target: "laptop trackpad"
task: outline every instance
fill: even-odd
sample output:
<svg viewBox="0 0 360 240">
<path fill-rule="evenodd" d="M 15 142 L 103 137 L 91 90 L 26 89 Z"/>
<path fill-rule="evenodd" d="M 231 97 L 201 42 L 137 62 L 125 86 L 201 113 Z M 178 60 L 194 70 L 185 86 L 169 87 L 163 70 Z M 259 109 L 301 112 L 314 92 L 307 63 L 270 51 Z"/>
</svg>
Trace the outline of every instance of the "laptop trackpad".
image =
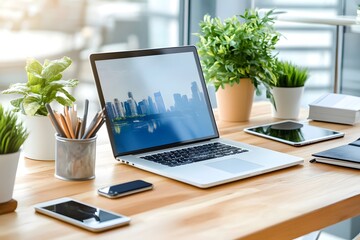
<svg viewBox="0 0 360 240">
<path fill-rule="evenodd" d="M 239 158 L 231 158 L 229 159 L 221 160 L 219 161 L 206 164 L 208 166 L 221 170 L 231 173 L 236 174 L 241 172 L 250 171 L 259 168 L 263 167 L 263 166 L 243 160 Z"/>
</svg>

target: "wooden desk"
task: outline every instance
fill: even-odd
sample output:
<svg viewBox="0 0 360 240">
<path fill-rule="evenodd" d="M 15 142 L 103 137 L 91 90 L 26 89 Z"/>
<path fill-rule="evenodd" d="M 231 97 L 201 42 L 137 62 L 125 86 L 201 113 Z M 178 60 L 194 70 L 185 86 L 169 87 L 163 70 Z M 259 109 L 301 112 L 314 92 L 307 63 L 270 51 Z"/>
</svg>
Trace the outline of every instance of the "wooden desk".
<svg viewBox="0 0 360 240">
<path fill-rule="evenodd" d="M 311 153 L 351 142 L 359 137 L 360 127 L 316 122 L 312 124 L 346 132 L 344 138 L 298 148 L 244 133 L 242 129 L 249 125 L 256 125 L 277 120 L 270 117 L 270 107 L 268 103 L 261 102 L 254 105 L 250 122 L 241 123 L 219 123 L 220 134 L 224 137 L 303 157 L 306 162 L 302 165 L 223 185 L 205 190 L 201 189 L 118 163 L 114 160 L 109 144 L 98 144 L 97 155 L 96 178 L 90 181 L 78 182 L 63 181 L 54 177 L 54 162 L 46 162 L 21 159 L 15 187 L 14 197 L 19 203 L 16 212 L 0 216 L 0 239 L 49 239 L 58 237 L 65 239 L 217 239 L 291 239 L 346 219 L 360 215 L 360 172 L 357 170 L 322 164 L 310 164 Z M 71 197 L 89 204 L 130 216 L 132 220 L 131 225 L 98 234 L 92 233 L 34 212 L 33 204 L 64 196 Z M 106 185 L 135 179 L 142 179 L 154 183 L 154 190 L 114 200 L 97 196 L 96 188 Z M 307 112 L 303 111 L 303 116 L 307 116 Z"/>
</svg>

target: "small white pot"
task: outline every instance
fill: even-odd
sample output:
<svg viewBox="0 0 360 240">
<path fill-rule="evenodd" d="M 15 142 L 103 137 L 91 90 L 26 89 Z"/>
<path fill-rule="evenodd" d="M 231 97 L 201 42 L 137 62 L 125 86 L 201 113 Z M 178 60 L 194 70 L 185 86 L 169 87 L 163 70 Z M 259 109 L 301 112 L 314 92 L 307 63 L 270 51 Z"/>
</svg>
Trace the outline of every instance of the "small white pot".
<svg viewBox="0 0 360 240">
<path fill-rule="evenodd" d="M 29 116 L 23 115 L 24 124 L 29 132 L 29 135 L 27 139 L 24 143 L 23 148 L 24 156 L 31 159 L 38 160 L 55 160 L 55 130 L 50 120 L 47 116 Z"/>
<path fill-rule="evenodd" d="M 1 154 L 0 157 L 0 203 L 4 203 L 9 201 L 12 199 L 17 169 L 19 159 L 20 155 L 20 151 L 17 151 L 19 152 L 8 154 Z"/>
<path fill-rule="evenodd" d="M 276 111 L 273 105 L 272 108 L 272 113 L 273 117 L 283 119 L 296 119 L 299 117 L 301 102 L 302 94 L 303 96 L 304 87 L 296 87 L 292 88 L 282 87 L 273 87 L 272 91 L 273 95 L 276 105 Z"/>
</svg>

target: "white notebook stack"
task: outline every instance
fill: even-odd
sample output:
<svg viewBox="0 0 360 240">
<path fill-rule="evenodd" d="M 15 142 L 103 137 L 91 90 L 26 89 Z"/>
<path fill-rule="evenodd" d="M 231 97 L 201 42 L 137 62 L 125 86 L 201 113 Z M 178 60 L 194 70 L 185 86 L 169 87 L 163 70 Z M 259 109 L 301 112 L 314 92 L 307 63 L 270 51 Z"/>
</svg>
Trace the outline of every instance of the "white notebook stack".
<svg viewBox="0 0 360 240">
<path fill-rule="evenodd" d="M 355 96 L 340 94 L 330 93 L 322 96 L 313 102 L 309 104 L 309 119 L 320 121 L 331 122 L 337 123 L 354 125 L 360 121 L 360 97 L 355 97 Z"/>
</svg>

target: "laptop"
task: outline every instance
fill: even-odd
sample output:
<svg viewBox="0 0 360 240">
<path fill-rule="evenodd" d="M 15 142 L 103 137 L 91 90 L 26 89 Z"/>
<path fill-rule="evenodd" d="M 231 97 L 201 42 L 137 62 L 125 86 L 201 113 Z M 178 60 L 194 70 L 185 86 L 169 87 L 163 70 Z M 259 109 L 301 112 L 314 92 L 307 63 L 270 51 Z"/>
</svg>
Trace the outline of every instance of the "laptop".
<svg viewBox="0 0 360 240">
<path fill-rule="evenodd" d="M 201 188 L 206 188 L 288 167 L 303 163 L 303 159 L 290 155 L 243 143 L 220 138 L 217 128 L 203 75 L 196 47 L 192 46 L 166 48 L 91 54 L 90 60 L 101 105 L 106 111 L 106 122 L 113 153 L 117 160 L 129 165 Z"/>
</svg>

